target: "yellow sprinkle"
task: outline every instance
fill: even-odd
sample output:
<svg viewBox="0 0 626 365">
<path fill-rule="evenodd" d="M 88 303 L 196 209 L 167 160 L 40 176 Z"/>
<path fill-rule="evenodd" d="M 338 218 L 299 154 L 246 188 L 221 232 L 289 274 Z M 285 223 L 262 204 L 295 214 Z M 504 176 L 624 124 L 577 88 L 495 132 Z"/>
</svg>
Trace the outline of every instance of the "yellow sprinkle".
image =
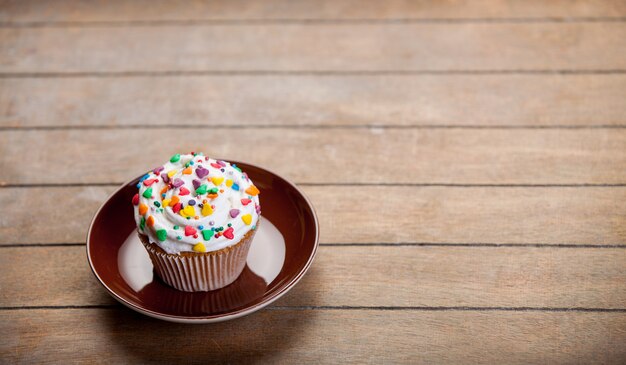
<svg viewBox="0 0 626 365">
<path fill-rule="evenodd" d="M 213 210 L 211 206 L 208 204 L 204 204 L 204 205 L 201 212 L 203 216 L 207 216 L 213 214 Z"/>
<path fill-rule="evenodd" d="M 242 221 L 247 225 L 250 225 L 252 220 L 252 216 L 250 214 L 246 214 L 241 216 Z"/>
<path fill-rule="evenodd" d="M 224 178 L 222 177 L 214 177 L 211 179 L 213 183 L 215 186 L 219 186 L 224 180 Z"/>
<path fill-rule="evenodd" d="M 163 199 L 162 204 L 163 207 L 165 207 L 169 206 L 171 200 L 169 199 Z"/>
<path fill-rule="evenodd" d="M 230 179 L 226 180 L 226 185 L 227 187 L 231 187 L 233 183 L 234 182 Z"/>
<path fill-rule="evenodd" d="M 195 210 L 193 206 L 187 205 L 184 209 L 180 211 L 180 214 L 184 217 L 191 217 L 195 216 Z"/>
<path fill-rule="evenodd" d="M 197 252 L 206 252 L 206 248 L 204 244 L 200 242 L 193 246 L 193 250 Z"/>
<path fill-rule="evenodd" d="M 172 170 L 167 173 L 167 174 L 169 178 L 173 178 L 171 177 L 174 176 L 177 172 L 177 170 Z"/>
</svg>

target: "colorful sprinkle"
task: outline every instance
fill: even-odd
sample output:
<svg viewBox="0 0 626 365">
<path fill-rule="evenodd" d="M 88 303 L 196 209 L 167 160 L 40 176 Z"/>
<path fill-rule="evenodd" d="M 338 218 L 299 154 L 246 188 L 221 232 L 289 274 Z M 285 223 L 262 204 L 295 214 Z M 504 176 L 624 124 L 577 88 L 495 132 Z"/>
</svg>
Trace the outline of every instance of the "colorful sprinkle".
<svg viewBox="0 0 626 365">
<path fill-rule="evenodd" d="M 204 216 L 208 216 L 212 214 L 213 214 L 213 210 L 211 206 L 209 204 L 205 204 L 202 208 L 201 213 Z"/>
<path fill-rule="evenodd" d="M 217 187 L 213 187 L 215 188 L 208 189 L 208 193 L 211 194 L 217 194 L 219 190 Z"/>
<path fill-rule="evenodd" d="M 170 179 L 171 178 L 177 173 L 177 170 L 172 170 L 168 172 L 167 175 Z"/>
<path fill-rule="evenodd" d="M 198 195 L 204 194 L 206 193 L 208 188 L 206 184 L 202 184 L 202 185 L 198 187 L 195 191 Z"/>
<path fill-rule="evenodd" d="M 209 241 L 212 236 L 214 232 L 213 230 L 202 230 L 202 235 L 204 239 L 204 240 Z"/>
<path fill-rule="evenodd" d="M 250 214 L 246 214 L 241 217 L 242 221 L 247 225 L 250 225 L 252 220 L 252 216 Z"/>
<path fill-rule="evenodd" d="M 186 175 L 191 175 L 192 173 L 192 168 L 190 167 L 185 168 L 182 172 L 182 173 Z"/>
<path fill-rule="evenodd" d="M 250 195 L 253 196 L 255 196 L 259 194 L 261 192 L 253 185 L 252 185 L 246 189 L 245 192 Z"/>
<path fill-rule="evenodd" d="M 231 227 L 230 227 L 223 232 L 223 236 L 229 239 L 233 239 L 234 237 L 234 229 Z"/>
<path fill-rule="evenodd" d="M 205 177 L 209 174 L 209 170 L 205 168 L 199 166 L 196 170 L 196 175 L 201 179 Z"/>
<path fill-rule="evenodd" d="M 237 184 L 232 184 L 232 189 L 236 191 L 239 191 L 239 185 Z"/>
<path fill-rule="evenodd" d="M 227 187 L 231 187 L 233 184 L 233 180 L 229 179 L 225 181 L 227 182 L 225 183 Z"/>
<path fill-rule="evenodd" d="M 215 168 L 217 169 L 221 169 L 221 166 L 219 164 L 215 163 L 211 163 L 210 165 Z"/>
<path fill-rule="evenodd" d="M 251 204 L 252 200 L 247 198 L 245 198 L 241 199 L 241 201 L 242 205 L 247 206 L 250 202 Z"/>
<path fill-rule="evenodd" d="M 188 189 L 183 186 L 184 187 L 180 187 L 179 191 L 179 195 L 184 196 L 189 194 L 191 192 Z"/>
<path fill-rule="evenodd" d="M 133 197 L 132 200 L 132 204 L 136 206 L 139 204 L 139 196 L 137 192 Z"/>
<path fill-rule="evenodd" d="M 177 188 L 184 185 L 184 181 L 178 178 L 177 178 L 172 181 L 172 186 L 176 188 Z"/>
<path fill-rule="evenodd" d="M 174 155 L 170 158 L 170 162 L 173 163 L 175 163 L 179 161 L 181 157 L 180 154 L 176 154 Z"/>
<path fill-rule="evenodd" d="M 185 231 L 184 229 L 185 235 L 186 236 L 192 236 L 197 233 L 197 230 L 192 226 L 185 226 Z"/>
<path fill-rule="evenodd" d="M 195 210 L 193 206 L 189 205 L 188 205 L 179 213 L 185 217 L 191 217 L 195 215 Z"/>
<path fill-rule="evenodd" d="M 163 173 L 160 175 L 166 185 L 168 182 L 169 184 L 170 178 L 167 173 Z"/>
<path fill-rule="evenodd" d="M 160 172 L 164 170 L 164 166 L 162 166 L 155 168 L 153 171 L 153 172 L 155 175 L 159 175 Z"/>
<path fill-rule="evenodd" d="M 169 199 L 163 199 L 162 203 L 164 208 L 165 207 L 166 207 L 170 205 L 171 200 Z"/>
<path fill-rule="evenodd" d="M 224 180 L 224 178 L 222 177 L 213 177 L 211 180 L 215 186 L 219 186 Z"/>
<path fill-rule="evenodd" d="M 172 206 L 173 206 L 177 204 L 180 200 L 178 196 L 175 195 L 171 197 L 171 200 L 169 204 L 167 205 Z"/>
<path fill-rule="evenodd" d="M 230 213 L 231 218 L 236 218 L 239 214 L 240 213 L 239 209 L 231 209 L 229 213 Z"/>
<path fill-rule="evenodd" d="M 144 186 L 150 186 L 159 180 L 155 179 L 146 179 L 148 180 L 144 180 L 143 183 Z"/>
<path fill-rule="evenodd" d="M 148 227 L 150 227 L 154 226 L 154 222 L 155 222 L 154 218 L 151 214 L 146 221 Z"/>
<path fill-rule="evenodd" d="M 139 228 L 143 231 L 145 227 L 146 221 L 145 217 L 141 217 Z"/>
<path fill-rule="evenodd" d="M 194 187 L 194 189 L 196 189 L 202 184 L 200 180 L 196 179 L 195 178 L 192 182 L 192 183 Z"/>
<path fill-rule="evenodd" d="M 153 193 L 152 187 L 147 188 L 143 193 L 142 196 L 145 198 L 150 198 L 152 197 L 152 193 Z"/>
<path fill-rule="evenodd" d="M 167 237 L 167 231 L 164 229 L 158 229 L 160 230 L 156 230 L 156 235 L 158 240 L 161 241 L 165 241 Z"/>
<path fill-rule="evenodd" d="M 142 215 L 146 214 L 148 210 L 148 206 L 142 203 L 140 203 L 138 208 L 139 214 Z"/>
<path fill-rule="evenodd" d="M 188 205 L 193 206 L 197 203 L 196 202 L 194 199 L 190 199 L 188 202 Z"/>
<path fill-rule="evenodd" d="M 193 246 L 193 250 L 197 252 L 206 252 L 206 248 L 204 244 L 200 242 Z"/>
<path fill-rule="evenodd" d="M 175 203 L 173 207 L 172 208 L 172 209 L 174 213 L 178 213 L 181 209 L 182 208 L 182 204 L 178 202 L 179 203 Z"/>
</svg>

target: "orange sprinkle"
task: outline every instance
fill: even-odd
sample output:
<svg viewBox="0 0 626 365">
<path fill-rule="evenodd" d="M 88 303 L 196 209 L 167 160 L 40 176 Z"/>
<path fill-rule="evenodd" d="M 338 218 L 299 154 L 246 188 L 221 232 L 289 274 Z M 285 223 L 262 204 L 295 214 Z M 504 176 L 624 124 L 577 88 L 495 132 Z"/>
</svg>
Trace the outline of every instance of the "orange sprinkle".
<svg viewBox="0 0 626 365">
<path fill-rule="evenodd" d="M 148 210 L 148 206 L 142 203 L 141 203 L 138 208 L 139 212 L 140 215 L 144 215 Z"/>
<path fill-rule="evenodd" d="M 168 186 L 165 186 L 162 190 L 161 188 L 160 194 L 165 194 L 168 190 Z"/>
<path fill-rule="evenodd" d="M 208 194 L 207 197 L 213 199 L 218 197 L 218 194 Z"/>
<path fill-rule="evenodd" d="M 146 223 L 148 227 L 152 227 L 154 224 L 154 220 L 153 216 L 150 215 L 147 220 Z"/>
<path fill-rule="evenodd" d="M 171 200 L 169 204 L 169 206 L 173 207 L 175 205 L 179 202 L 179 197 L 177 196 L 172 196 Z"/>
<path fill-rule="evenodd" d="M 182 173 L 188 175 L 190 175 L 192 172 L 192 168 L 190 167 L 186 168 L 185 168 Z"/>
<path fill-rule="evenodd" d="M 225 191 L 222 189 L 220 189 L 219 192 L 222 193 Z"/>
<path fill-rule="evenodd" d="M 246 192 L 246 193 L 252 196 L 255 196 L 259 194 L 261 192 L 253 185 L 252 185 L 244 191 Z"/>
</svg>

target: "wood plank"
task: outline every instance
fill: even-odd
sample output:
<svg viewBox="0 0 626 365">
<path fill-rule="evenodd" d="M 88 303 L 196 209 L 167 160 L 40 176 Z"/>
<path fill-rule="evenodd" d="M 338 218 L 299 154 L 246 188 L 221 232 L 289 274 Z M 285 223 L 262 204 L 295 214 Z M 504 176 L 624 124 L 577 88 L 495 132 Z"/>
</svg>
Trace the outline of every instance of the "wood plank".
<svg viewBox="0 0 626 365">
<path fill-rule="evenodd" d="M 269 75 L 265 76 L 237 76 L 93 78 L 16 78 L 0 79 L 0 127 L 72 126 L 189 125 L 406 125 L 511 126 L 586 126 L 626 124 L 626 105 L 623 101 L 623 92 L 626 88 L 626 75 L 396 75 L 344 76 Z"/>
<path fill-rule="evenodd" d="M 313 268 L 295 288 L 274 305 L 285 306 L 450 307 L 479 307 L 622 308 L 626 302 L 626 249 L 501 248 L 469 247 L 332 247 L 321 247 Z M 0 279 L 0 306 L 16 307 L 21 306 L 109 305 L 116 303 L 97 282 L 86 263 L 85 247 L 60 247 L 2 248 L 0 258 L 4 272 Z"/>
<path fill-rule="evenodd" d="M 125 130 L 108 129 L 104 130 L 6 131 L 0 133 L 0 155 L 4 165 L 0 184 L 91 183 L 106 183 L 126 181 L 161 163 L 173 154 L 183 151 L 203 151 L 210 156 L 222 156 L 227 159 L 251 162 L 277 172 L 298 183 L 441 183 L 464 184 L 620 184 L 626 182 L 626 129 L 565 130 L 447 129 L 347 128 L 313 129 L 275 128 L 221 128 L 203 127 L 188 129 L 165 128 L 161 129 L 144 128 Z M 28 168 L 13 162 L 22 160 L 25 149 L 30 147 Z"/>
<path fill-rule="evenodd" d="M 362 71 L 411 70 L 434 71 L 463 70 L 610 70 L 626 68 L 626 59 L 622 51 L 626 46 L 626 22 L 603 23 L 588 22 L 584 23 L 563 23 L 395 24 L 376 25 L 368 24 L 323 24 L 314 26 L 294 24 L 251 25 L 243 27 L 225 25 L 125 27 L 15 28 L 0 28 L 0 73 L 54 72 L 201 71 L 207 70 L 232 71 L 274 70 L 281 71 Z"/>
<path fill-rule="evenodd" d="M 312 201 L 319 215 L 322 243 L 400 243 L 404 242 L 521 244 L 576 244 L 613 245 L 626 244 L 626 187 L 570 188 L 450 187 L 380 186 L 303 186 L 302 188 Z M 0 204 L 7 213 L 0 218 L 0 244 L 65 243 L 84 242 L 87 230 L 94 213 L 116 187 L 42 187 L 38 188 L 0 188 Z M 378 208 L 354 210 L 372 197 L 385 197 L 378 201 Z M 33 225 L 33 217 L 37 217 L 37 223 Z"/>
<path fill-rule="evenodd" d="M 621 364 L 626 355 L 626 313 L 465 312 L 461 311 L 432 312 L 410 311 L 333 311 L 267 310 L 238 320 L 206 326 L 193 326 L 156 321 L 121 308 L 115 309 L 0 311 L 0 322 L 4 335 L 0 341 L 0 356 L 11 362 L 57 363 L 78 357 L 89 363 L 161 363 L 165 362 L 204 363 L 249 362 L 258 361 L 270 363 L 334 363 L 339 359 L 344 363 L 411 363 L 490 364 L 499 363 L 516 364 L 539 363 L 561 364 L 584 363 Z"/>
<path fill-rule="evenodd" d="M 389 0 L 384 2 L 348 0 L 334 1 L 329 0 L 316 2 L 277 0 L 255 1 L 236 0 L 225 2 L 203 1 L 150 1 L 144 0 L 128 2 L 120 1 L 94 1 L 86 2 L 69 0 L 49 2 L 2 0 L 0 4 L 0 21 L 9 22 L 60 22 L 182 20 L 197 19 L 357 19 L 361 18 L 372 19 L 416 18 L 421 19 L 443 18 L 450 19 L 547 17 L 591 17 L 624 16 L 626 12 L 626 6 L 623 1 L 597 0 L 572 2 L 564 0 L 546 2 L 538 0 L 524 1 L 499 0 L 461 1 L 448 2 Z"/>
</svg>

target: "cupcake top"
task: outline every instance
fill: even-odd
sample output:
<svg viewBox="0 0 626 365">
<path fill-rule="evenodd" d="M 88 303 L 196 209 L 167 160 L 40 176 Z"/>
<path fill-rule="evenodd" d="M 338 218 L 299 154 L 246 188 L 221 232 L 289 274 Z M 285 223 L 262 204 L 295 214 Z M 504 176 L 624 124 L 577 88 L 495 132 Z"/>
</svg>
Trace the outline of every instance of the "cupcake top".
<svg viewBox="0 0 626 365">
<path fill-rule="evenodd" d="M 207 252 L 216 251 L 238 243 L 246 233 L 256 228 L 260 213 L 259 192 L 245 172 L 235 165 L 224 161 L 210 159 L 201 153 L 176 154 L 164 165 L 153 170 L 142 177 L 137 185 L 139 191 L 132 199 L 138 232 L 148 236 L 150 240 L 168 253 L 175 254 L 182 252 Z"/>
</svg>

